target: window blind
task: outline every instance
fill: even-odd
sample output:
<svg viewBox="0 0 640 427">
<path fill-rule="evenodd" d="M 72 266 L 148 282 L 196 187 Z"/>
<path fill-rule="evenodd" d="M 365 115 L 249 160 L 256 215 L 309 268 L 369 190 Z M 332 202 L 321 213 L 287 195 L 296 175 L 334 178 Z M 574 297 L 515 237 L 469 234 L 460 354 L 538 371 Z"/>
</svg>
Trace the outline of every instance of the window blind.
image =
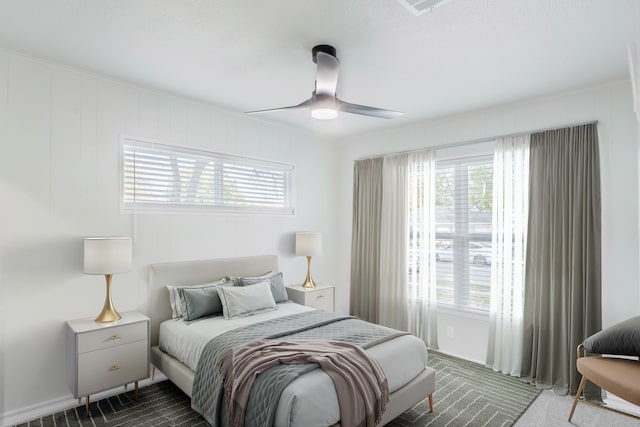
<svg viewBox="0 0 640 427">
<path fill-rule="evenodd" d="M 293 165 L 171 146 L 128 138 L 122 138 L 122 203 L 124 209 L 135 209 L 158 210 L 168 209 L 187 210 L 209 210 L 257 213 L 291 214 L 295 212 L 293 200 L 294 172 Z"/>
<path fill-rule="evenodd" d="M 436 275 L 438 303 L 447 304 L 459 308 L 488 311 L 490 306 L 492 222 L 492 194 L 493 160 L 491 155 L 436 162 Z"/>
</svg>

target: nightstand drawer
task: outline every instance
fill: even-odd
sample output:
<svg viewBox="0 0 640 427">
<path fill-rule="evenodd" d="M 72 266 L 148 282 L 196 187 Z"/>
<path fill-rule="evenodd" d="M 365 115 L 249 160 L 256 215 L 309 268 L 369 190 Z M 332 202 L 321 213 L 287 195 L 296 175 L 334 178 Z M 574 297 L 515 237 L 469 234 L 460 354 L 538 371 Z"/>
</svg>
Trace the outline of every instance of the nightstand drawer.
<svg viewBox="0 0 640 427">
<path fill-rule="evenodd" d="M 309 292 L 306 296 L 306 305 L 315 308 L 329 311 L 333 311 L 334 307 L 333 288 L 324 290 Z"/>
<path fill-rule="evenodd" d="M 99 329 L 77 335 L 77 339 L 78 353 L 83 353 L 112 347 L 147 339 L 147 334 L 148 322 L 138 322 L 119 326 L 115 326 L 103 329 Z"/>
<path fill-rule="evenodd" d="M 148 377 L 148 342 L 145 335 L 143 340 L 100 350 L 84 353 L 78 355 L 78 388 L 77 392 L 78 396 L 86 395 L 117 386 L 142 379 Z"/>
</svg>

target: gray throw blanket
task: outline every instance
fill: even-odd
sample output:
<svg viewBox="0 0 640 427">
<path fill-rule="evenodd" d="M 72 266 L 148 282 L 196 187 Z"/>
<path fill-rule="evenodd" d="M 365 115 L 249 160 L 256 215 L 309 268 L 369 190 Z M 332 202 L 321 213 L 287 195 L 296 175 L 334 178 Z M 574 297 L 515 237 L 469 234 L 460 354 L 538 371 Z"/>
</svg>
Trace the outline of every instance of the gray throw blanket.
<svg viewBox="0 0 640 427">
<path fill-rule="evenodd" d="M 327 373 L 334 383 L 340 407 L 341 425 L 357 427 L 375 427 L 381 419 L 389 399 L 389 394 L 387 378 L 378 362 L 367 354 L 362 348 L 348 343 L 333 341 L 294 341 L 258 340 L 225 352 L 220 361 L 220 371 L 225 378 L 224 383 L 226 408 L 232 427 L 244 427 L 244 417 L 251 389 L 257 376 L 268 369 L 281 364 L 317 363 Z"/>
<path fill-rule="evenodd" d="M 351 317 L 318 310 L 278 318 L 230 331 L 212 339 L 205 347 L 200 357 L 194 379 L 191 407 L 214 426 L 225 426 L 229 425 L 224 407 L 223 378 L 219 371 L 219 362 L 225 352 L 232 348 L 244 345 L 251 341 L 263 339 L 310 340 L 331 340 L 350 343 L 366 348 L 406 333 L 370 323 Z M 317 362 L 291 365 L 280 365 L 272 367 L 256 377 L 248 401 L 245 417 L 247 427 L 264 427 L 273 425 L 277 403 L 284 388 L 292 381 L 304 374 L 319 367 Z"/>
</svg>

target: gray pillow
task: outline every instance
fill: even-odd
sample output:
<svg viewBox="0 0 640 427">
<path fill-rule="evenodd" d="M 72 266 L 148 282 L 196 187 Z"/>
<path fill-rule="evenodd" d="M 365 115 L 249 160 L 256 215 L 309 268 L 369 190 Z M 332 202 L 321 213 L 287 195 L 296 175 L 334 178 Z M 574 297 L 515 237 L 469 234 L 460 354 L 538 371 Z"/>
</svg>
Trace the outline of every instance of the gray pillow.
<svg viewBox="0 0 640 427">
<path fill-rule="evenodd" d="M 625 355 L 634 356 L 640 356 L 640 316 L 636 316 L 605 329 L 587 338 L 583 343 L 584 348 L 590 353 L 599 354 Z"/>
<path fill-rule="evenodd" d="M 203 284 L 195 285 L 177 285 L 179 286 L 167 285 L 169 293 L 170 304 L 173 318 L 181 318 L 183 310 L 183 303 L 181 300 L 178 289 L 182 287 L 196 288 L 197 287 L 203 287 L 222 284 L 229 279 L 220 279 L 213 282 Z"/>
<path fill-rule="evenodd" d="M 182 303 L 183 319 L 187 321 L 192 321 L 203 317 L 222 314 L 223 309 L 217 289 L 220 286 L 231 286 L 232 282 L 229 281 L 219 284 L 203 287 L 183 287 L 178 289 L 180 299 Z"/>
<path fill-rule="evenodd" d="M 236 286 L 247 286 L 256 284 L 267 280 L 270 282 L 271 290 L 273 297 L 276 302 L 283 302 L 288 300 L 287 293 L 284 284 L 282 271 L 270 277 L 266 278 L 243 278 L 239 281 L 236 282 Z"/>
</svg>

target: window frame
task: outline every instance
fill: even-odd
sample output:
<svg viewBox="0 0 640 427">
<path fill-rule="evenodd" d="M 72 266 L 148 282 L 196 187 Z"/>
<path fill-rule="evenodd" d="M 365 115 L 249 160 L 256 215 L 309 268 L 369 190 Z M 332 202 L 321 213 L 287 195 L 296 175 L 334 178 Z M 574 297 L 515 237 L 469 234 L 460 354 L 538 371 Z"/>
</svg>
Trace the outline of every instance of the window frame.
<svg viewBox="0 0 640 427">
<path fill-rule="evenodd" d="M 170 212 L 193 213 L 223 213 L 273 215 L 295 215 L 295 168 L 294 164 L 220 153 L 216 152 L 177 146 L 153 140 L 125 135 L 120 135 L 119 171 L 119 195 L 121 212 L 165 213 Z M 127 199 L 127 185 L 135 185 L 126 179 L 135 179 L 135 170 L 132 178 L 127 175 L 127 148 L 146 150 L 148 155 L 154 151 L 168 155 L 182 156 L 190 161 L 205 161 L 204 168 L 211 166 L 215 170 L 208 175 L 216 203 L 182 202 L 178 200 L 170 202 L 144 201 Z M 225 191 L 230 184 L 230 180 L 223 178 L 229 174 L 226 165 L 230 168 L 254 168 L 282 175 L 282 206 L 267 206 L 256 204 L 234 204 L 232 199 L 225 199 Z M 180 191 L 180 197 L 187 199 L 197 197 L 197 188 L 201 182 L 187 184 L 189 191 Z M 257 191 L 261 196 L 267 193 L 268 188 L 263 192 Z M 135 187 L 132 195 L 135 199 Z M 184 172 L 178 171 L 179 176 Z M 196 190 L 192 190 L 195 184 Z M 260 184 L 256 181 L 251 182 Z"/>
</svg>

